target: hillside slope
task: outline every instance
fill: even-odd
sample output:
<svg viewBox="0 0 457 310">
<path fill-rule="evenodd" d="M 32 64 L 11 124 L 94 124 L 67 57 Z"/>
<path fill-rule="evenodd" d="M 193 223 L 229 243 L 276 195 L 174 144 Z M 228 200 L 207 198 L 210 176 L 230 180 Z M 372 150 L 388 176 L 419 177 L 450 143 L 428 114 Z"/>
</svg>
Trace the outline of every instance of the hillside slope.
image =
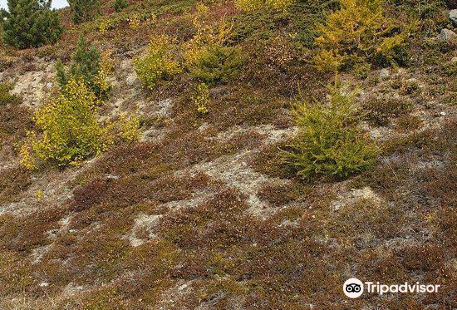
<svg viewBox="0 0 457 310">
<path fill-rule="evenodd" d="M 57 45 L 19 51 L 1 45 L 0 82 L 11 83 L 12 89 L 0 88 L 0 101 L 14 94 L 7 104 L 0 104 L 0 309 L 82 309 L 86 310 L 139 309 L 452 309 L 457 308 L 457 223 L 456 202 L 457 156 L 457 43 L 443 34 L 442 29 L 455 30 L 444 1 L 387 1 L 388 14 L 405 23 L 415 20 L 417 25 L 408 37 L 404 63 L 375 63 L 369 68 L 342 68 L 339 74 L 320 72 L 313 62 L 316 50 L 317 25 L 325 22 L 327 15 L 339 8 L 337 1 L 296 1 L 284 10 L 263 10 L 252 13 L 244 12 L 231 1 L 205 1 L 205 10 L 194 0 L 136 0 L 120 13 L 113 12 L 111 1 L 103 2 L 99 18 L 76 26 L 70 23 L 68 9 L 60 12 L 67 30 Z M 112 89 L 100 109 L 101 120 L 115 120 L 125 112 L 138 117 L 141 123 L 139 141 L 119 143 L 77 165 L 62 167 L 46 162 L 33 171 L 21 166 L 19 150 L 29 131 L 35 129 L 32 113 L 57 96 L 55 62 L 61 60 L 68 65 L 80 35 L 110 54 L 113 69 L 107 77 Z M 297 102 L 328 102 L 329 87 L 337 80 L 343 94 L 356 93 L 355 102 L 365 137 L 373 140 L 380 151 L 374 166 L 346 178 L 317 176 L 307 180 L 299 177 L 282 156 L 300 132 L 293 110 Z M 231 32 L 224 46 L 239 47 L 245 59 L 236 77 L 210 84 L 204 113 L 196 107 L 194 97 L 200 81 L 186 68 L 172 79 L 148 89 L 137 75 L 134 61 L 146 53 L 148 43 L 161 34 L 172 37 L 183 47 L 199 34 L 196 21 L 208 29 L 217 29 L 224 20 Z M 431 294 L 366 294 L 360 299 L 347 299 L 342 290 L 343 282 L 350 278 L 387 284 L 420 283 L 441 285 L 439 292 Z"/>
</svg>

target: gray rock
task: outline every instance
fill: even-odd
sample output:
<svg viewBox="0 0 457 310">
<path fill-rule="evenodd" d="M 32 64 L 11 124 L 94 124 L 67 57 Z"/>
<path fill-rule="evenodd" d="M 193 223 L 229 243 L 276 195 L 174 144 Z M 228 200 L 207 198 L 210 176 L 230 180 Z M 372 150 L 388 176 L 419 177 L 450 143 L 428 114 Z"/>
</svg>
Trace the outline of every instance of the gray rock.
<svg viewBox="0 0 457 310">
<path fill-rule="evenodd" d="M 166 117 L 170 116 L 172 105 L 173 107 L 173 100 L 170 98 L 163 100 L 158 102 L 157 105 L 158 111 L 157 109 L 156 115 L 162 117 Z"/>
<path fill-rule="evenodd" d="M 106 174 L 106 179 L 117 180 L 121 179 L 119 178 L 121 177 L 117 175 L 113 175 L 109 174 L 107 176 Z"/>
<path fill-rule="evenodd" d="M 136 75 L 131 75 L 127 77 L 126 82 L 128 86 L 133 86 L 135 83 L 137 79 Z"/>
<path fill-rule="evenodd" d="M 46 82 L 46 87 L 47 89 L 51 89 L 53 87 L 53 83 L 52 82 L 48 82 L 47 84 Z"/>
<path fill-rule="evenodd" d="M 457 41 L 457 34 L 451 30 L 447 29 L 442 29 L 438 37 L 440 40 L 451 43 Z"/>
<path fill-rule="evenodd" d="M 229 94 L 230 93 L 230 89 L 226 87 L 218 87 L 210 89 L 210 97 L 213 98 L 220 98 L 224 96 Z"/>
<path fill-rule="evenodd" d="M 53 63 L 51 64 L 50 64 L 45 68 L 47 69 L 45 69 L 47 73 L 53 73 L 55 70 L 55 64 Z"/>
<path fill-rule="evenodd" d="M 454 9 L 449 12 L 449 18 L 452 22 L 453 24 L 457 26 L 457 9 Z"/>
<path fill-rule="evenodd" d="M 131 62 L 128 60 L 125 60 L 121 61 L 120 67 L 122 70 L 126 70 L 131 68 L 132 66 L 131 67 Z"/>
<path fill-rule="evenodd" d="M 388 78 L 390 76 L 390 72 L 389 69 L 385 68 L 381 70 L 379 76 L 384 79 L 384 78 Z"/>
<path fill-rule="evenodd" d="M 145 131 L 143 131 L 140 136 L 140 141 L 144 142 L 145 141 L 156 141 L 160 140 L 164 138 L 165 134 L 164 130 L 156 129 L 155 128 Z"/>
</svg>

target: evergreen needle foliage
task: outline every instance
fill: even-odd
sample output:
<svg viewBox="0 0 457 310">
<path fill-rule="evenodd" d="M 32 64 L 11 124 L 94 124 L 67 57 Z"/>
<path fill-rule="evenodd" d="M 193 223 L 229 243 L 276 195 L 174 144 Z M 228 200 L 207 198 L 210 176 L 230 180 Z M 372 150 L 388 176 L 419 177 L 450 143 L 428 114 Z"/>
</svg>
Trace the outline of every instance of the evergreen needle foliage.
<svg viewBox="0 0 457 310">
<path fill-rule="evenodd" d="M 316 46 L 320 49 L 314 58 L 314 62 L 317 68 L 322 71 L 336 71 L 345 67 L 350 67 L 364 62 L 375 63 L 389 64 L 396 61 L 402 61 L 404 44 L 413 24 L 407 26 L 401 25 L 395 20 L 387 16 L 385 9 L 386 5 L 384 0 L 340 0 L 341 5 L 341 9 L 329 14 L 325 24 L 320 25 L 318 29 L 320 36 L 315 39 Z"/>
<path fill-rule="evenodd" d="M 32 47 L 38 47 L 47 44 L 52 44 L 58 41 L 63 31 L 63 27 L 59 25 L 60 21 L 59 17 L 56 11 L 50 9 L 51 1 L 42 0 L 8 0 L 8 11 L 2 9 L 1 14 L 3 30 L 3 40 L 8 45 L 21 49 Z"/>
<path fill-rule="evenodd" d="M 241 46 L 230 46 L 228 41 L 232 31 L 232 25 L 227 25 L 224 19 L 219 23 L 217 27 L 210 27 L 203 22 L 201 16 L 205 11 L 204 7 L 200 6 L 200 13 L 194 20 L 194 25 L 197 30 L 195 35 L 187 44 L 184 55 L 184 65 L 191 75 L 196 79 L 210 86 L 229 82 L 237 77 L 246 61 Z"/>
<path fill-rule="evenodd" d="M 75 24 L 78 24 L 83 22 L 92 20 L 99 12 L 100 5 L 99 0 L 68 0 L 72 13 L 72 19 Z"/>
<path fill-rule="evenodd" d="M 225 46 L 215 43 L 213 44 L 209 44 L 198 49 L 190 51 L 186 54 L 186 65 L 191 75 L 195 78 L 209 85 L 214 85 L 226 83 L 234 79 L 238 76 L 240 69 L 246 60 L 242 55 L 242 51 L 240 47 Z"/>
<path fill-rule="evenodd" d="M 239 9 L 243 11 L 251 13 L 259 11 L 265 9 L 284 10 L 294 3 L 295 0 L 235 0 L 235 6 Z"/>
<path fill-rule="evenodd" d="M 110 68 L 110 66 L 107 59 L 103 59 L 102 55 L 95 45 L 91 45 L 81 36 L 78 42 L 76 51 L 72 56 L 72 62 L 68 72 L 60 61 L 56 62 L 57 80 L 62 90 L 64 90 L 69 80 L 74 79 L 82 79 L 89 88 L 94 92 L 97 97 L 102 99 L 106 97 L 110 87 L 106 81 L 106 77 Z"/>
<path fill-rule="evenodd" d="M 305 102 L 296 106 L 295 112 L 296 122 L 300 131 L 298 136 L 284 153 L 285 162 L 295 170 L 298 176 L 309 181 L 316 177 L 330 178 L 331 177 L 344 178 L 369 168 L 375 164 L 377 149 L 373 143 L 361 131 L 355 109 L 353 96 L 341 94 L 339 89 L 336 85 L 331 90 L 329 105 Z"/>
</svg>

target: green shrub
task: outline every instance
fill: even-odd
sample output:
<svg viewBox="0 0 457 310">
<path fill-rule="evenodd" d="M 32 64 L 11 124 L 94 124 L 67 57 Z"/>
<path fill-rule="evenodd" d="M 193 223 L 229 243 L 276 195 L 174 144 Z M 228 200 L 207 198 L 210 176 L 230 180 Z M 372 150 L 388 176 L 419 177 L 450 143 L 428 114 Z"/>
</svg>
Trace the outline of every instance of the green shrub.
<svg viewBox="0 0 457 310">
<path fill-rule="evenodd" d="M 72 19 L 75 24 L 81 23 L 85 21 L 90 21 L 94 19 L 94 18 L 99 12 L 100 5 L 99 0 L 68 0 L 71 9 L 72 15 Z"/>
<path fill-rule="evenodd" d="M 12 84 L 6 83 L 0 83 L 0 106 L 2 106 L 10 104 L 18 104 L 20 100 L 21 99 L 17 96 L 10 93 L 10 92 L 13 88 Z"/>
<path fill-rule="evenodd" d="M 126 0 L 115 0 L 114 6 L 114 10 L 117 12 L 119 12 L 121 11 L 129 5 L 128 1 Z"/>
<path fill-rule="evenodd" d="M 2 9 L 0 15 L 3 31 L 3 41 L 8 45 L 21 49 L 32 47 L 38 47 L 47 44 L 52 44 L 58 41 L 63 31 L 63 27 L 59 25 L 60 21 L 59 17 L 56 11 L 50 9 L 51 1 L 27 0 L 7 0 L 8 11 Z"/>
<path fill-rule="evenodd" d="M 239 9 L 246 12 L 254 12 L 259 11 L 263 9 L 269 9 L 282 10 L 286 9 L 291 5 L 292 5 L 295 0 L 235 0 L 235 6 Z"/>
<path fill-rule="evenodd" d="M 146 55 L 145 55 L 134 60 L 135 69 L 139 78 L 147 88 L 152 89 L 159 83 L 165 81 L 169 81 L 173 79 L 175 75 L 180 73 L 181 69 L 177 61 L 174 60 L 175 57 L 176 47 L 172 40 L 166 36 L 161 36 L 153 39 L 148 46 Z"/>
<path fill-rule="evenodd" d="M 109 55 L 102 55 L 95 45 L 89 46 L 89 43 L 81 36 L 78 42 L 76 51 L 72 56 L 72 62 L 69 69 L 67 71 L 59 60 L 56 64 L 57 80 L 62 90 L 64 90 L 69 80 L 73 79 L 77 80 L 82 79 L 87 86 L 95 93 L 98 98 L 105 98 L 110 88 L 110 87 L 106 80 L 107 75 L 111 68 L 108 59 Z"/>
<path fill-rule="evenodd" d="M 245 63 L 245 59 L 242 55 L 242 51 L 240 47 L 224 46 L 218 43 L 212 43 L 195 49 L 189 50 L 186 54 L 185 59 L 186 67 L 192 76 L 200 81 L 210 85 L 214 85 L 228 82 L 234 79 L 239 75 L 241 67 Z"/>
<path fill-rule="evenodd" d="M 359 63 L 368 62 L 375 64 L 389 64 L 395 62 L 405 62 L 405 43 L 413 24 L 407 26 L 399 24 L 395 19 L 387 17 L 384 0 L 340 0 L 341 9 L 329 14 L 325 24 L 321 25 L 317 29 L 320 35 L 314 40 L 319 50 L 313 61 L 320 71 L 336 71 L 344 67 L 351 67 Z"/>
<path fill-rule="evenodd" d="M 238 76 L 241 67 L 245 61 L 245 57 L 242 56 L 242 49 L 238 46 L 228 46 L 233 28 L 233 25 L 226 23 L 225 19 L 220 20 L 216 24 L 208 25 L 204 17 L 207 15 L 208 8 L 203 5 L 199 5 L 195 16 L 193 22 L 196 32 L 193 38 L 186 43 L 184 49 L 184 65 L 193 77 L 202 82 L 209 85 L 214 85 L 222 83 L 226 83 Z"/>
<path fill-rule="evenodd" d="M 295 110 L 296 122 L 300 132 L 288 149 L 284 151 L 284 160 L 296 172 L 298 176 L 309 181 L 316 177 L 331 178 L 331 177 L 344 178 L 369 168 L 375 164 L 377 149 L 373 143 L 361 131 L 355 109 L 353 96 L 341 94 L 338 87 L 333 87 L 328 105 L 306 102 L 297 106 Z"/>
<path fill-rule="evenodd" d="M 126 133 L 123 129 L 134 130 L 127 124 L 131 121 L 123 119 L 117 123 L 100 124 L 97 112 L 99 103 L 97 97 L 83 81 L 71 79 L 67 84 L 64 90 L 56 99 L 45 105 L 35 113 L 35 124 L 38 132 L 28 132 L 28 140 L 22 147 L 20 152 L 22 164 L 30 169 L 35 168 L 37 161 L 49 161 L 62 166 L 70 164 L 79 164 L 82 160 L 99 153 L 112 145 L 117 137 L 129 139 L 135 139 L 136 135 Z"/>
</svg>

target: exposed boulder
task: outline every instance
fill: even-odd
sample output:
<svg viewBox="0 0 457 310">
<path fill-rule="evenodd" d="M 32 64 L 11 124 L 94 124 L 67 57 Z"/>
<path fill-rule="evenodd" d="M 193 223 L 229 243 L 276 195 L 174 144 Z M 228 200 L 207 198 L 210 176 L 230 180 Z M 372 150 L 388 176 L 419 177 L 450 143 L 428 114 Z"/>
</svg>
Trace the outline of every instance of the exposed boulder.
<svg viewBox="0 0 457 310">
<path fill-rule="evenodd" d="M 389 77 L 390 76 L 390 72 L 389 69 L 385 68 L 381 70 L 379 76 L 380 74 L 380 78 L 384 79 Z"/>
<path fill-rule="evenodd" d="M 136 75 L 134 74 L 130 75 L 129 75 L 126 80 L 126 82 L 128 86 L 132 86 L 136 83 L 137 79 Z"/>
<path fill-rule="evenodd" d="M 438 37 L 441 40 L 450 43 L 456 43 L 457 41 L 457 34 L 451 30 L 447 29 L 442 29 Z"/>
<path fill-rule="evenodd" d="M 457 25 L 457 8 L 454 9 L 449 12 L 449 17 L 453 24 L 456 25 Z M 457 0 L 456 0 L 456 2 L 457 4 Z M 457 5 L 454 6 L 457 7 Z"/>
</svg>

